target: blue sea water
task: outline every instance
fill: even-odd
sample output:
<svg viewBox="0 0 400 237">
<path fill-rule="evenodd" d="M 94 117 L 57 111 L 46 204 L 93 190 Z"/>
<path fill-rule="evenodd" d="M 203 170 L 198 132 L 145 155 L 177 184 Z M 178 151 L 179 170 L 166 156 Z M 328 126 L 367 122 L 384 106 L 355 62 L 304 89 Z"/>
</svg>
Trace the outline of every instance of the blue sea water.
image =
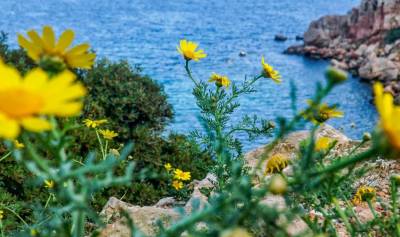
<svg viewBox="0 0 400 237">
<path fill-rule="evenodd" d="M 254 114 L 271 119 L 281 116 L 290 117 L 290 86 L 289 81 L 293 80 L 297 86 L 299 107 L 304 106 L 306 99 L 313 95 L 316 81 L 324 81 L 323 73 L 328 64 L 324 61 L 316 61 L 297 56 L 282 55 L 284 48 L 297 43 L 294 37 L 303 33 L 311 21 L 327 14 L 343 14 L 359 4 L 359 0 L 231 0 L 57 0 L 1 0 L 0 7 L 3 12 L 0 16 L 0 30 L 10 33 L 9 43 L 16 48 L 16 33 L 22 33 L 31 28 L 39 29 L 46 24 L 52 25 L 58 33 L 67 28 L 75 29 L 78 42 L 89 41 L 100 57 L 105 56 L 115 60 L 125 59 L 134 64 L 140 64 L 144 73 L 149 75 L 163 85 L 175 112 L 175 117 L 168 127 L 169 131 L 188 133 L 195 128 L 199 128 L 198 111 L 191 93 L 193 85 L 186 77 L 182 61 L 176 51 L 176 46 L 179 40 L 184 38 L 198 42 L 208 55 L 206 59 L 193 64 L 194 76 L 205 81 L 212 71 L 228 75 L 234 82 L 240 82 L 246 75 L 251 76 L 260 72 L 260 56 L 265 55 L 267 61 L 280 71 L 283 77 L 283 84 L 277 85 L 268 80 L 262 80 L 257 85 L 258 92 L 241 99 L 242 108 L 233 116 L 235 121 L 245 114 Z M 351 138 L 360 138 L 363 132 L 373 129 L 376 118 L 376 112 L 370 103 L 371 97 L 370 86 L 359 82 L 355 77 L 334 90 L 327 101 L 339 104 L 346 116 L 342 119 L 331 120 L 330 124 L 342 130 Z M 249 150 L 266 142 L 266 138 L 248 142 L 240 135 L 245 144 L 245 149 Z M 278 32 L 288 36 L 289 40 L 285 42 L 276 42 L 272 39 Z M 247 52 L 247 57 L 238 57 L 241 51 Z"/>
</svg>

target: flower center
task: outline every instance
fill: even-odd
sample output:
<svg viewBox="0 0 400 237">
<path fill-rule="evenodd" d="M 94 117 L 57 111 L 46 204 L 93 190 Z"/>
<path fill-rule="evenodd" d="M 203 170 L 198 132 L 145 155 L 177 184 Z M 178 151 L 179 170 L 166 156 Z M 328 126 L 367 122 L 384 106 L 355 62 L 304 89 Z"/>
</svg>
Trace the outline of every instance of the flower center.
<svg viewBox="0 0 400 237">
<path fill-rule="evenodd" d="M 0 91 L 0 112 L 11 118 L 20 118 L 32 115 L 39 112 L 43 105 L 43 101 L 42 97 L 38 94 L 19 88 L 16 89 L 11 89 L 3 91 Z"/>
</svg>

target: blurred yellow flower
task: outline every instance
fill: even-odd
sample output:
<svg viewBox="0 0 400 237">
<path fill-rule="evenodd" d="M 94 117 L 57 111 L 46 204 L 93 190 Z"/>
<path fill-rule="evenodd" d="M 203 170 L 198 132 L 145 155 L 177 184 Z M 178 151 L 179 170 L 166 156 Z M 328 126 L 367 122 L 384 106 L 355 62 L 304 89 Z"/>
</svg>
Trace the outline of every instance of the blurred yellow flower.
<svg viewBox="0 0 400 237">
<path fill-rule="evenodd" d="M 384 93 L 383 85 L 380 83 L 375 83 L 374 86 L 375 100 L 375 104 L 378 112 L 380 116 L 380 120 L 379 125 L 388 139 L 393 148 L 400 151 L 400 106 L 394 105 L 393 100 L 393 96 L 389 93 Z"/>
<path fill-rule="evenodd" d="M 191 173 L 189 172 L 183 172 L 183 171 L 179 169 L 175 169 L 174 174 L 174 178 L 178 180 L 187 181 L 191 179 Z"/>
<path fill-rule="evenodd" d="M 49 180 L 45 180 L 44 182 L 44 186 L 49 189 L 53 189 L 55 185 L 54 182 L 55 181 Z"/>
<path fill-rule="evenodd" d="M 179 190 L 183 188 L 183 184 L 182 182 L 177 180 L 173 180 L 172 183 L 172 187 L 176 189 L 177 190 Z"/>
<path fill-rule="evenodd" d="M 316 140 L 315 146 L 315 150 L 318 151 L 318 152 L 327 150 L 329 148 L 333 141 L 334 140 L 328 137 L 320 137 L 320 138 Z"/>
<path fill-rule="evenodd" d="M 67 30 L 62 33 L 57 43 L 56 40 L 56 36 L 51 26 L 44 26 L 42 36 L 39 35 L 36 31 L 32 30 L 27 32 L 28 38 L 26 38 L 20 34 L 18 36 L 19 45 L 27 51 L 28 56 L 38 63 L 43 60 L 52 60 L 58 62 L 62 62 L 70 68 L 75 68 L 90 69 L 94 62 L 96 54 L 87 52 L 90 46 L 87 44 L 81 44 L 70 48 L 74 38 L 74 31 L 70 30 Z"/>
<path fill-rule="evenodd" d="M 38 235 L 38 231 L 35 229 L 31 229 L 30 231 L 30 235 L 33 237 L 34 237 Z"/>
<path fill-rule="evenodd" d="M 287 167 L 289 163 L 289 159 L 286 155 L 280 154 L 275 154 L 269 158 L 267 162 L 265 171 L 265 175 L 275 173 L 281 172 L 283 169 Z"/>
<path fill-rule="evenodd" d="M 107 129 L 105 130 L 99 130 L 99 133 L 102 134 L 103 137 L 108 140 L 112 140 L 114 138 L 118 136 L 118 133 L 115 132 Z"/>
<path fill-rule="evenodd" d="M 375 188 L 367 186 L 362 186 L 358 188 L 356 193 L 352 201 L 355 205 L 358 205 L 369 200 L 372 201 L 374 201 L 376 196 L 376 192 Z"/>
<path fill-rule="evenodd" d="M 65 117 L 74 116 L 79 114 L 83 105 L 80 99 L 86 94 L 86 90 L 81 83 L 75 82 L 75 75 L 68 71 L 56 75 L 51 80 L 46 73 L 40 69 L 36 69 L 29 71 L 23 79 L 18 71 L 12 67 L 5 65 L 0 59 L 0 137 L 8 139 L 15 139 L 20 133 L 21 126 L 30 131 L 35 132 L 39 132 L 51 129 L 51 124 L 42 115 L 53 115 L 61 117 Z"/>
<path fill-rule="evenodd" d="M 14 140 L 13 144 L 14 142 L 14 147 L 17 149 L 21 149 L 25 147 L 25 145 L 24 144 L 19 142 L 18 140 Z"/>
<path fill-rule="evenodd" d="M 170 171 L 172 169 L 172 165 L 170 163 L 166 163 L 164 166 L 164 168 L 168 171 Z"/>
<path fill-rule="evenodd" d="M 190 60 L 198 61 L 201 59 L 206 57 L 208 55 L 206 54 L 205 54 L 203 50 L 197 50 L 198 44 L 194 42 L 183 39 L 184 40 L 180 40 L 180 45 L 178 46 L 177 47 L 178 52 L 183 56 L 185 60 L 189 61 Z"/>
<path fill-rule="evenodd" d="M 4 211 L 2 210 L 0 210 L 0 220 L 4 219 Z"/>
<path fill-rule="evenodd" d="M 213 73 L 210 78 L 209 81 L 210 82 L 215 82 L 215 84 L 219 87 L 223 87 L 221 86 L 228 87 L 229 87 L 230 83 L 231 83 L 228 77 L 227 76 L 223 76 L 215 73 Z"/>
<path fill-rule="evenodd" d="M 96 120 L 86 119 L 82 122 L 84 123 L 86 127 L 91 128 L 95 128 L 103 124 L 107 123 L 107 120 L 106 119 Z"/>
<path fill-rule="evenodd" d="M 282 83 L 281 76 L 277 70 L 274 70 L 274 68 L 272 66 L 265 62 L 265 60 L 263 56 L 261 62 L 263 67 L 262 76 L 265 78 L 269 78 L 276 82 L 277 83 Z"/>
<path fill-rule="evenodd" d="M 325 103 L 319 104 L 321 105 L 316 106 L 316 110 L 314 113 L 308 114 L 303 114 L 303 117 L 308 120 L 316 124 L 322 123 L 332 118 L 340 118 L 344 116 L 344 112 L 337 110 L 335 105 L 331 106 Z M 307 104 L 310 106 L 314 106 L 314 102 L 311 100 L 307 100 Z"/>
</svg>

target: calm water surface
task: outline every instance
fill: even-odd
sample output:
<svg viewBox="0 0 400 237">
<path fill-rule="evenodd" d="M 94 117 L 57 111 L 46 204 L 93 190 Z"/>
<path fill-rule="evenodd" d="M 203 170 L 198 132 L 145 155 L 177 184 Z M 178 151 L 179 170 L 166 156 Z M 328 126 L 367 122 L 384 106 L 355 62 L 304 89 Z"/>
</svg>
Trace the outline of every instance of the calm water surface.
<svg viewBox="0 0 400 237">
<path fill-rule="evenodd" d="M 201 0 L 25 0 L 1 0 L 0 5 L 3 13 L 0 17 L 1 29 L 10 34 L 10 43 L 15 47 L 16 33 L 21 32 L 47 24 L 53 25 L 58 33 L 66 28 L 74 28 L 78 41 L 89 41 L 100 56 L 106 56 L 115 60 L 125 59 L 134 64 L 140 64 L 146 73 L 163 85 L 176 114 L 168 129 L 172 131 L 187 133 L 196 127 L 200 127 L 197 118 L 198 114 L 191 91 L 193 85 L 185 76 L 183 63 L 175 49 L 178 41 L 183 38 L 197 41 L 208 54 L 208 58 L 192 65 L 195 76 L 205 80 L 212 71 L 228 75 L 233 81 L 242 81 L 245 75 L 254 75 L 260 71 L 260 55 L 265 55 L 266 59 L 281 72 L 284 82 L 278 86 L 270 81 L 261 81 L 257 84 L 258 92 L 241 100 L 242 107 L 234 116 L 235 121 L 244 114 L 255 114 L 272 119 L 278 116 L 290 116 L 289 80 L 293 80 L 298 88 L 298 101 L 300 107 L 304 105 L 304 101 L 312 95 L 315 89 L 315 82 L 323 80 L 323 73 L 328 64 L 323 61 L 315 61 L 296 56 L 283 55 L 282 51 L 290 45 L 297 43 L 293 38 L 305 31 L 310 21 L 326 14 L 343 14 L 358 4 L 360 0 L 337 0 L 333 1 L 319 0 L 217 0 L 213 1 Z M 330 102 L 339 103 L 345 114 L 345 119 L 330 121 L 332 125 L 343 130 L 350 137 L 359 138 L 364 131 L 372 129 L 376 118 L 375 111 L 370 102 L 370 89 L 368 85 L 359 83 L 357 79 L 353 79 L 337 88 L 329 98 Z M 273 40 L 276 33 L 283 33 L 291 38 L 282 44 Z M 266 142 L 266 138 L 244 144 L 246 150 L 256 147 Z M 238 57 L 240 51 L 247 52 L 247 57 Z"/>
</svg>

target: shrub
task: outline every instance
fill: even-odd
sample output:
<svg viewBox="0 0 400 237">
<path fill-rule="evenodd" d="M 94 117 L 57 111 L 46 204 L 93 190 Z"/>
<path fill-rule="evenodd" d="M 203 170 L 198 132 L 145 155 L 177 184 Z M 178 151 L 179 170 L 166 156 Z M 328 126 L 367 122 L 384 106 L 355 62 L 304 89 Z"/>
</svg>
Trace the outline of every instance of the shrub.
<svg viewBox="0 0 400 237">
<path fill-rule="evenodd" d="M 142 205 L 154 203 L 166 195 L 177 195 L 170 185 L 169 179 L 165 174 L 164 164 L 169 163 L 175 167 L 185 170 L 190 171 L 193 179 L 201 179 L 208 173 L 207 169 L 213 162 L 208 154 L 204 151 L 194 142 L 182 135 L 174 134 L 165 137 L 161 135 L 166 124 L 173 116 L 172 107 L 168 102 L 162 87 L 147 76 L 141 76 L 139 67 L 133 68 L 125 61 L 111 62 L 106 59 L 98 60 L 91 71 L 75 71 L 80 81 L 84 83 L 88 91 L 83 112 L 80 118 L 63 121 L 81 124 L 85 118 L 102 119 L 108 119 L 107 127 L 116 131 L 120 134 L 110 144 L 110 148 L 117 148 L 130 141 L 134 141 L 134 147 L 128 161 L 135 161 L 138 167 L 133 173 L 145 167 L 154 175 L 146 179 L 133 181 L 128 185 L 104 189 L 97 195 L 92 204 L 99 210 L 103 206 L 110 196 L 123 197 L 126 201 Z M 10 206 L 10 200 L 14 200 L 11 207 L 26 220 L 30 220 L 32 216 L 32 206 L 25 205 L 25 203 L 46 203 L 49 194 L 44 187 L 37 187 L 37 183 L 28 182 L 34 176 L 25 167 L 18 164 L 12 156 L 1 161 L 2 169 L 0 173 L 0 201 L 2 205 Z M 72 130 L 72 148 L 70 154 L 84 162 L 88 152 L 98 147 L 95 132 L 91 129 L 84 127 Z M 15 66 L 21 73 L 25 73 L 36 66 L 33 62 L 22 49 L 12 49 L 6 44 L 7 36 L 3 32 L 0 36 L 0 56 L 6 63 Z M 13 230 L 21 224 L 15 216 L 6 219 L 11 220 L 3 223 L 7 230 Z M 122 176 L 126 170 L 129 162 L 121 162 L 115 172 Z M 0 144 L 0 157 L 8 152 L 4 146 Z M 186 196 L 181 193 L 181 199 Z"/>
<path fill-rule="evenodd" d="M 400 28 L 394 28 L 396 29 L 392 29 L 388 31 L 386 35 L 384 41 L 385 39 L 385 43 L 390 44 L 391 44 L 398 40 L 399 38 L 400 40 Z"/>
</svg>

